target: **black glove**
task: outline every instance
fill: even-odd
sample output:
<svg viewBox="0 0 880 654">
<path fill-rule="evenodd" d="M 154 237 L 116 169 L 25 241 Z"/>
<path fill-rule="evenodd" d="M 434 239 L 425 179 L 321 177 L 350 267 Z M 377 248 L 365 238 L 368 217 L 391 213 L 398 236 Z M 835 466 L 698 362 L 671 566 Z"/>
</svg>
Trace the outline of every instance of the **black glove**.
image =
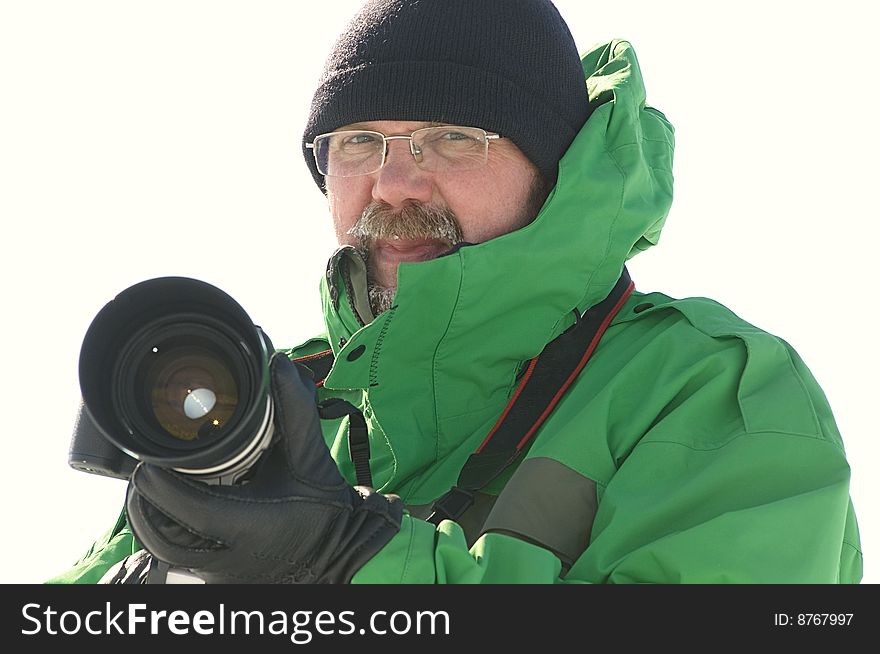
<svg viewBox="0 0 880 654">
<path fill-rule="evenodd" d="M 209 485 L 154 465 L 140 463 L 130 478 L 126 505 L 128 520 L 137 541 L 162 562 L 191 571 L 208 583 L 345 583 L 398 532 L 404 507 L 397 496 L 379 494 L 366 487 L 353 488 L 342 478 L 323 439 L 317 410 L 314 382 L 283 354 L 276 354 L 270 362 L 271 386 L 275 412 L 275 442 L 259 461 L 248 483 L 228 486 Z"/>
</svg>

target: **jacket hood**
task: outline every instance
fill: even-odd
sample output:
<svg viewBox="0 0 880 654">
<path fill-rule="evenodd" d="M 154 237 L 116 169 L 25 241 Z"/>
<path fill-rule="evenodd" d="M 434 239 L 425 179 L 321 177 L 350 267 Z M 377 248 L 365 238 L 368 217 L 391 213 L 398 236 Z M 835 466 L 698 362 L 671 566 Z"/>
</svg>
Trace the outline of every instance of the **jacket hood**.
<svg viewBox="0 0 880 654">
<path fill-rule="evenodd" d="M 656 243 L 672 201 L 673 128 L 662 113 L 645 105 L 645 90 L 635 54 L 629 42 L 617 40 L 592 49 L 581 58 L 588 92 L 595 109 L 559 164 L 558 182 L 534 221 L 522 229 L 427 262 L 400 265 L 394 307 L 363 327 L 352 309 L 351 284 L 339 263 L 346 251 L 335 254 L 322 285 L 325 319 L 337 360 L 324 385 L 327 390 L 364 389 L 366 393 L 365 415 L 385 438 L 374 444 L 371 461 L 377 489 L 401 494 L 408 502 L 429 501 L 446 490 L 449 480 L 488 433 L 506 403 L 522 364 L 539 354 L 546 344 L 574 322 L 573 308 L 582 312 L 605 298 L 617 280 L 628 258 Z"/>
</svg>

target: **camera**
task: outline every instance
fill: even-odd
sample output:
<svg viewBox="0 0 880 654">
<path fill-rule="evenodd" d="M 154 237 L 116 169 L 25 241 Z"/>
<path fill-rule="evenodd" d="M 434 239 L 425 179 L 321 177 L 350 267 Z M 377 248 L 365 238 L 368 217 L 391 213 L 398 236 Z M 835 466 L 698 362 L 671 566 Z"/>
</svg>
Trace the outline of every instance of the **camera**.
<svg viewBox="0 0 880 654">
<path fill-rule="evenodd" d="M 69 464 L 78 470 L 127 480 L 140 460 L 185 474 L 210 484 L 228 484 L 240 482 L 273 439 L 273 409 L 269 385 L 269 359 L 274 350 L 268 337 L 229 294 L 204 281 L 183 277 L 161 277 L 141 282 L 124 290 L 102 308 L 90 325 L 83 340 L 79 361 L 79 378 L 83 401 L 70 445 Z"/>
</svg>

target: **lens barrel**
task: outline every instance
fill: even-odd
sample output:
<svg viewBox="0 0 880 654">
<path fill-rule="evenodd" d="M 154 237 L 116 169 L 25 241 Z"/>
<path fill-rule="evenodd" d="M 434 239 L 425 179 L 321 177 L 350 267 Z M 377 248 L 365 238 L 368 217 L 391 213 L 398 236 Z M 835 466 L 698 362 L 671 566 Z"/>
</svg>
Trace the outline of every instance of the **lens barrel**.
<svg viewBox="0 0 880 654">
<path fill-rule="evenodd" d="M 204 281 L 183 277 L 162 277 L 141 282 L 123 291 L 98 313 L 86 333 L 80 354 L 79 373 L 85 413 L 108 441 L 134 459 L 173 469 L 211 483 L 235 483 L 272 441 L 273 411 L 269 389 L 268 361 L 273 349 L 268 338 L 231 296 Z"/>
</svg>

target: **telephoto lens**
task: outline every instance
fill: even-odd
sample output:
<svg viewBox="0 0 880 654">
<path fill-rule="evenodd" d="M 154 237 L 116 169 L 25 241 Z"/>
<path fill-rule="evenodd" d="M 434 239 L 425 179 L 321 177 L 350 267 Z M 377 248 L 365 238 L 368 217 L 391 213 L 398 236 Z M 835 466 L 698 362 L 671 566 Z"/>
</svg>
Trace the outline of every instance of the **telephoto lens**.
<svg viewBox="0 0 880 654">
<path fill-rule="evenodd" d="M 162 277 L 141 282 L 121 292 L 97 314 L 87 331 L 80 354 L 79 373 L 83 404 L 81 420 L 107 441 L 103 443 L 82 442 L 86 438 L 75 433 L 69 458 L 72 467 L 120 477 L 130 473 L 131 468 L 108 466 L 107 446 L 137 461 L 145 461 L 215 484 L 238 483 L 271 442 L 273 429 L 273 409 L 270 395 L 268 362 L 273 350 L 270 340 L 234 299 L 220 289 L 202 281 L 184 277 Z"/>
</svg>

